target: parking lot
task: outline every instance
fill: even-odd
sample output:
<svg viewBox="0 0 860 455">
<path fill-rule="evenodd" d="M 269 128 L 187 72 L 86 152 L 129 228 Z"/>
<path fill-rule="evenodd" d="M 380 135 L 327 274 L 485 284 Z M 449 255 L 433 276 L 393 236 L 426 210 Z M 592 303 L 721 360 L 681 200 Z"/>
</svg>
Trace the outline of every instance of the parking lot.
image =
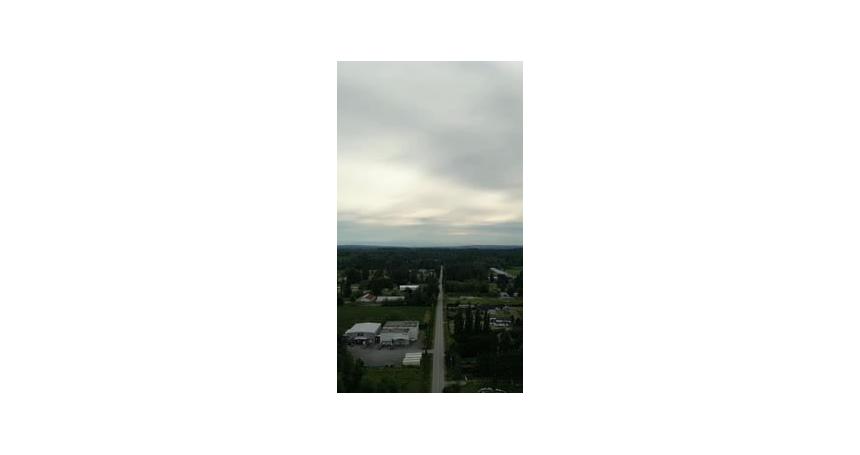
<svg viewBox="0 0 860 455">
<path fill-rule="evenodd" d="M 408 346 L 391 348 L 387 347 L 380 348 L 380 344 L 374 344 L 365 346 L 359 345 L 350 346 L 347 348 L 354 357 L 363 360 L 366 366 L 373 367 L 380 367 L 388 365 L 395 366 L 400 366 L 404 356 L 406 353 L 423 352 L 423 341 L 424 333 L 422 332 L 417 340 Z"/>
</svg>

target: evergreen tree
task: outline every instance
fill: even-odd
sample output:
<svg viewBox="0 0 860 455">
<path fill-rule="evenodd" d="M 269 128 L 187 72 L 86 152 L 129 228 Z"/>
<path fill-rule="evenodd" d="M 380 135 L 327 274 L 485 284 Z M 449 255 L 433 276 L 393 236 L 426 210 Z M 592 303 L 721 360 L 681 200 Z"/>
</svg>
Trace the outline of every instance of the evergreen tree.
<svg viewBox="0 0 860 455">
<path fill-rule="evenodd" d="M 507 276 L 503 275 L 499 275 L 497 279 L 497 283 L 500 290 L 502 290 L 506 289 L 508 284 L 508 280 Z"/>
<path fill-rule="evenodd" d="M 473 310 L 469 309 L 466 314 L 466 323 L 464 332 L 469 333 L 473 333 L 474 331 L 474 325 Z"/>
<path fill-rule="evenodd" d="M 341 294 L 344 298 L 348 298 L 351 294 L 351 282 L 349 276 L 347 275 L 344 279 L 344 281 L 341 290 Z"/>
<path fill-rule="evenodd" d="M 510 336 L 507 331 L 501 333 L 499 344 L 499 352 L 504 354 L 510 351 L 512 346 L 512 341 Z"/>
<path fill-rule="evenodd" d="M 351 377 L 349 382 L 351 386 L 349 391 L 356 391 L 360 390 L 361 385 L 365 370 L 364 362 L 360 359 L 355 361 L 354 369 L 353 367 Z"/>
</svg>

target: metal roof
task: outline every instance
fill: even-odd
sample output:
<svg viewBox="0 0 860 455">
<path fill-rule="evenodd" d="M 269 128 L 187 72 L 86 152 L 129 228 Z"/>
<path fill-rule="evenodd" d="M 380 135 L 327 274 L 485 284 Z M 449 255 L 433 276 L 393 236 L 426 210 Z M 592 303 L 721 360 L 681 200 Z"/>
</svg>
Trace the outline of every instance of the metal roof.
<svg viewBox="0 0 860 455">
<path fill-rule="evenodd" d="M 419 326 L 419 321 L 387 321 L 384 326 L 384 328 L 413 328 Z"/>
<path fill-rule="evenodd" d="M 354 324 L 351 328 L 346 331 L 345 334 L 354 333 L 375 333 L 379 331 L 381 324 L 372 322 L 365 322 L 363 323 L 358 323 Z"/>
</svg>

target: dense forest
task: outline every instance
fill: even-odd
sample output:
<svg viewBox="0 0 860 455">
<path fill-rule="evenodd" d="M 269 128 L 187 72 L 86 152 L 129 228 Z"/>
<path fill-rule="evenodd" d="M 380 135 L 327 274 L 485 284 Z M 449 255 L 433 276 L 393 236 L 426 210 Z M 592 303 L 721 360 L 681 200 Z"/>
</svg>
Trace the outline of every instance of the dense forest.
<svg viewBox="0 0 860 455">
<path fill-rule="evenodd" d="M 454 316 L 453 342 L 448 352 L 446 361 L 449 369 L 449 375 L 455 379 L 461 379 L 466 375 L 473 377 L 477 376 L 489 380 L 493 385 L 510 384 L 517 384 L 521 387 L 523 374 L 522 361 L 523 330 L 522 319 L 514 317 L 511 331 L 495 332 L 491 330 L 489 315 L 485 310 L 471 309 L 453 310 Z M 450 391 L 456 391 L 460 388 L 455 386 Z"/>
<path fill-rule="evenodd" d="M 435 296 L 435 276 L 441 264 L 445 264 L 445 286 L 447 291 L 453 294 L 490 295 L 491 291 L 488 281 L 488 270 L 492 267 L 503 269 L 522 267 L 522 248 L 493 249 L 467 248 L 372 248 L 338 247 L 338 271 L 343 280 L 342 295 L 344 299 L 354 298 L 350 287 L 355 284 L 376 294 L 400 284 L 427 284 L 414 296 L 408 296 L 412 305 L 431 305 Z M 501 276 L 496 289 L 522 293 L 522 279 L 520 275 L 510 280 Z M 429 275 L 420 271 L 431 271 Z"/>
<path fill-rule="evenodd" d="M 497 249 L 439 248 L 371 248 L 363 249 L 338 247 L 338 270 L 354 269 L 365 272 L 361 279 L 368 279 L 367 270 L 386 270 L 390 278 L 398 282 L 408 278 L 409 270 L 424 269 L 437 269 L 444 263 L 446 279 L 451 281 L 486 280 L 489 267 L 505 268 L 522 266 L 523 248 Z"/>
</svg>

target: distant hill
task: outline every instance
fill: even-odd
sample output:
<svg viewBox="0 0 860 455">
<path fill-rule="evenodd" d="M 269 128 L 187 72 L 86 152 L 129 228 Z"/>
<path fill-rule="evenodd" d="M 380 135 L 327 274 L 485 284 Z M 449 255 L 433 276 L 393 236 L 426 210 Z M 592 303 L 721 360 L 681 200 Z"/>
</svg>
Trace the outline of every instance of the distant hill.
<svg viewBox="0 0 860 455">
<path fill-rule="evenodd" d="M 471 245 L 467 246 L 459 246 L 451 247 L 449 248 L 462 249 L 501 249 L 505 250 L 510 249 L 523 249 L 522 245 Z"/>
<path fill-rule="evenodd" d="M 410 247 L 384 246 L 367 245 L 337 245 L 338 250 L 359 250 L 372 249 L 393 248 L 412 248 Z"/>
</svg>

